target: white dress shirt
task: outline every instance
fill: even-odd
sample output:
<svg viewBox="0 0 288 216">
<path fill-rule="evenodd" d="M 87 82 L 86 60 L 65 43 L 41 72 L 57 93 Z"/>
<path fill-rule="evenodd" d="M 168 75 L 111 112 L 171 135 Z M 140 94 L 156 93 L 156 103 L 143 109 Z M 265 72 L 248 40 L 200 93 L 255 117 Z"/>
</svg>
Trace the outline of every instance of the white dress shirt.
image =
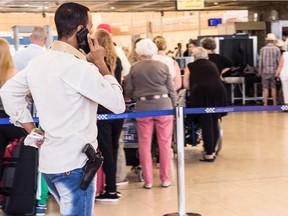
<svg viewBox="0 0 288 216">
<path fill-rule="evenodd" d="M 29 44 L 27 47 L 17 51 L 12 57 L 13 58 L 13 62 L 17 72 L 18 72 L 26 67 L 28 62 L 35 57 L 40 55 L 44 53 L 45 52 L 45 48 L 35 44 Z"/>
<path fill-rule="evenodd" d="M 281 49 L 284 51 L 288 51 L 288 39 L 285 39 L 284 43 Z"/>
<path fill-rule="evenodd" d="M 124 77 L 129 74 L 129 73 L 131 66 L 131 65 L 126 56 L 124 52 L 120 47 L 116 46 L 115 45 L 115 50 L 116 54 L 119 58 L 121 60 L 122 68 L 123 68 L 122 71 L 121 76 Z"/>
<path fill-rule="evenodd" d="M 158 54 L 154 54 L 152 58 L 155 60 L 159 61 L 167 65 L 169 70 L 170 76 L 171 74 L 171 76 L 172 81 L 175 77 L 177 72 L 174 65 L 174 59 L 173 59 L 170 57 L 166 55 Z"/>
<path fill-rule="evenodd" d="M 102 76 L 96 66 L 86 61 L 84 56 L 75 48 L 64 42 L 56 41 L 49 50 L 42 55 L 31 60 L 26 68 L 18 73 L 3 86 L 0 91 L 1 96 L 5 110 L 15 125 L 32 121 L 31 115 L 27 108 L 25 97 L 30 89 L 36 106 L 41 126 L 45 132 L 46 139 L 41 148 L 39 166 L 41 172 L 46 173 L 60 173 L 83 167 L 87 158 L 85 154 L 81 152 L 86 143 L 91 143 L 96 149 L 97 145 L 97 131 L 96 122 L 98 103 L 115 113 L 121 113 L 125 111 L 125 105 L 122 93 L 122 89 L 115 78 L 111 75 Z"/>
</svg>

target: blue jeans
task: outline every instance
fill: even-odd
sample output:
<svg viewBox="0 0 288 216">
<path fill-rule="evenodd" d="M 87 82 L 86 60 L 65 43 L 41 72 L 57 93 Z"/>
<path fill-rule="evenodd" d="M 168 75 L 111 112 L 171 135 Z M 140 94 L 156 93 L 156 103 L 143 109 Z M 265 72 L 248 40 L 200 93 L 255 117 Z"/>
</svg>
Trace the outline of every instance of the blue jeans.
<svg viewBox="0 0 288 216">
<path fill-rule="evenodd" d="M 94 178 L 85 192 L 79 188 L 79 183 L 84 170 L 81 169 L 76 169 L 69 172 L 62 173 L 56 174 L 43 174 L 49 188 L 50 193 L 54 196 L 60 207 L 60 216 L 92 216 L 94 211 L 95 188 L 95 184 L 96 178 Z"/>
</svg>

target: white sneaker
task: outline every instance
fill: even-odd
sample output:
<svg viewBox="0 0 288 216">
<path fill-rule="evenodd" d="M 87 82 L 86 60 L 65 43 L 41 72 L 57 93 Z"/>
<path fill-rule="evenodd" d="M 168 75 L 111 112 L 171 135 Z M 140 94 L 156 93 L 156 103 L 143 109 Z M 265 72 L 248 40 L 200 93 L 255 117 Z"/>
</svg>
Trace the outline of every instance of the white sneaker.
<svg viewBox="0 0 288 216">
<path fill-rule="evenodd" d="M 151 189 L 152 188 L 152 184 L 148 183 L 145 183 L 143 187 L 146 189 Z"/>
<path fill-rule="evenodd" d="M 123 180 L 118 182 L 116 182 L 116 186 L 122 186 L 130 184 L 128 183 L 130 182 L 126 179 Z"/>
<path fill-rule="evenodd" d="M 165 188 L 170 186 L 171 184 L 172 183 L 168 181 L 166 182 L 162 182 L 161 187 L 164 187 Z"/>
</svg>

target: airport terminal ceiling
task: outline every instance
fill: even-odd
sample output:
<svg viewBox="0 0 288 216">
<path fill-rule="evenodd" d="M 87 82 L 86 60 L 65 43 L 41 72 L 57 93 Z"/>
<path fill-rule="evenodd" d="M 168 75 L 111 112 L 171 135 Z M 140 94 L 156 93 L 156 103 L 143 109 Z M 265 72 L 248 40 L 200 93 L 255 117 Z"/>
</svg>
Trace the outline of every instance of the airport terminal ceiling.
<svg viewBox="0 0 288 216">
<path fill-rule="evenodd" d="M 79 0 L 72 2 L 77 2 L 87 6 L 93 12 L 127 12 L 164 11 L 176 11 L 176 0 L 132 0 L 128 1 L 116 0 Z M 53 0 L 33 0 L 29 1 L 25 0 L 0 0 L 0 13 L 19 13 L 23 12 L 32 13 L 54 13 L 57 7 L 61 4 L 69 1 Z M 274 5 L 282 5 L 288 9 L 288 1 L 284 0 L 280 1 L 276 1 L 256 0 L 252 1 L 246 0 L 205 0 L 204 3 L 205 7 L 201 10 L 254 10 L 258 10 L 270 8 Z"/>
</svg>

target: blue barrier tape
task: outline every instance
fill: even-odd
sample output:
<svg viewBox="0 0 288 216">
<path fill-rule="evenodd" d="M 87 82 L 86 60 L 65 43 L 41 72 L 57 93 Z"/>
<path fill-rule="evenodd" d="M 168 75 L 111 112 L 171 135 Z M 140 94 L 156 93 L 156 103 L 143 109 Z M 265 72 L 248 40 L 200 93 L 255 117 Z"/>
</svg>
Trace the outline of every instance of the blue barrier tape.
<svg viewBox="0 0 288 216">
<path fill-rule="evenodd" d="M 184 108 L 184 114 L 190 114 L 219 113 L 240 112 L 247 112 L 268 111 L 284 111 L 288 110 L 288 105 L 280 105 L 278 106 L 239 106 L 223 107 L 219 107 L 197 108 Z M 127 112 L 120 114 L 99 114 L 97 117 L 98 120 L 110 120 L 117 119 L 134 118 L 149 117 L 156 116 L 173 115 L 175 114 L 175 110 L 155 110 L 155 111 L 133 112 Z M 9 118 L 0 118 L 0 124 L 11 124 Z M 36 123 L 40 122 L 38 118 L 33 118 L 35 123 Z"/>
<path fill-rule="evenodd" d="M 184 114 L 192 114 L 211 113 L 220 113 L 239 112 L 248 112 L 267 111 L 283 111 L 288 110 L 288 105 L 281 105 L 277 106 L 243 106 L 221 107 L 195 108 L 185 108 L 184 110 Z"/>
<path fill-rule="evenodd" d="M 98 120 L 106 120 L 117 119 L 132 118 L 149 117 L 156 116 L 173 115 L 175 114 L 175 110 L 156 110 L 154 111 L 135 112 L 127 112 L 120 114 L 99 114 L 97 117 Z"/>
<path fill-rule="evenodd" d="M 10 120 L 8 119 L 10 118 L 0 118 L 0 124 L 11 124 Z"/>
</svg>

